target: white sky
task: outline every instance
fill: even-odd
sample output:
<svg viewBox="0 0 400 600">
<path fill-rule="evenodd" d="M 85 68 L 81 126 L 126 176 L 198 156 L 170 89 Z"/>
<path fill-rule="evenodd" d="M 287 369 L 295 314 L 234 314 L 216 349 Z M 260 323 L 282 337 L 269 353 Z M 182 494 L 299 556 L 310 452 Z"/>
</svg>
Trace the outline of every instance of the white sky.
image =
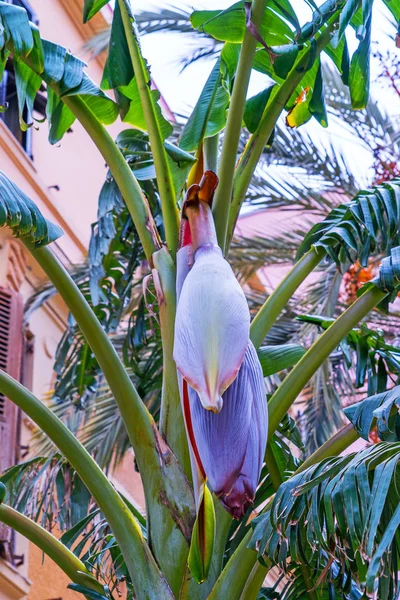
<svg viewBox="0 0 400 600">
<path fill-rule="evenodd" d="M 174 33 L 156 33 L 142 37 L 143 52 L 150 64 L 153 78 L 172 111 L 183 114 L 189 114 L 196 101 L 211 70 L 213 63 L 206 59 L 197 61 L 182 72 L 180 63 L 182 58 L 190 54 L 195 46 L 195 41 L 187 35 Z M 334 136 L 339 143 L 345 145 L 345 153 L 352 162 L 352 171 L 356 170 L 361 180 L 367 181 L 367 170 L 371 163 L 371 157 L 365 149 L 357 147 L 351 142 L 349 133 L 331 122 L 328 130 L 323 130 L 314 119 L 302 127 L 307 131 L 315 132 L 322 143 L 329 143 L 330 136 Z M 132 0 L 133 11 L 157 9 L 173 5 L 201 9 L 224 9 L 232 4 L 234 0 L 199 0 L 188 3 L 171 0 L 170 4 L 162 0 L 154 0 L 150 3 L 145 0 Z M 374 9 L 373 26 L 373 41 L 378 42 L 381 50 L 391 49 L 395 53 L 394 41 L 387 36 L 394 33 L 387 20 L 388 12 L 380 1 L 376 0 Z M 399 113 L 399 104 L 393 108 L 393 98 L 387 93 L 382 93 L 382 85 L 376 81 L 376 66 L 372 60 L 371 92 L 383 101 L 383 107 L 390 113 Z M 262 74 L 253 73 L 250 86 L 249 95 L 256 93 L 269 85 L 270 80 Z M 303 0 L 294 0 L 293 4 L 301 22 L 309 21 L 312 11 Z M 351 51 L 355 46 L 355 36 L 350 33 L 348 39 Z"/>
</svg>

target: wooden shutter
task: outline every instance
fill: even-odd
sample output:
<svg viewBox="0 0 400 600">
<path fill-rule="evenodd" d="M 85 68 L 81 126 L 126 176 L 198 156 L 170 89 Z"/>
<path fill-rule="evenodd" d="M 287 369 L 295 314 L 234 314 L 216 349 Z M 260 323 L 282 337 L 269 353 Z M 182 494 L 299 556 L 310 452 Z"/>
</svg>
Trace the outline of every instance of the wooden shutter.
<svg viewBox="0 0 400 600">
<path fill-rule="evenodd" d="M 23 308 L 22 295 L 12 290 L 0 287 L 0 367 L 16 379 L 20 379 L 22 346 L 23 336 L 22 330 Z M 0 473 L 16 463 L 18 456 L 18 434 L 19 412 L 17 407 L 0 392 Z M 0 523 L 0 542 L 9 541 L 9 530 Z"/>
</svg>

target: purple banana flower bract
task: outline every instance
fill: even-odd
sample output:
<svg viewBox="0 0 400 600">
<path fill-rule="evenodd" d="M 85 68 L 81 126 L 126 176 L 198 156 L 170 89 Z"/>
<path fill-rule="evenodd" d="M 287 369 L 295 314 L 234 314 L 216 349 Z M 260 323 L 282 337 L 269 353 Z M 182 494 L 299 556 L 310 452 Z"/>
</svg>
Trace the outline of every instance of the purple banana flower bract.
<svg viewBox="0 0 400 600">
<path fill-rule="evenodd" d="M 205 411 L 195 390 L 189 388 L 190 407 L 193 431 L 199 455 L 211 488 L 220 499 L 223 505 L 236 519 L 243 515 L 254 498 L 262 466 L 267 439 L 268 421 L 266 394 L 262 370 L 254 345 L 250 342 L 243 362 L 237 377 L 223 395 L 223 407 L 219 414 Z"/>
<path fill-rule="evenodd" d="M 205 245 L 198 248 L 194 256 L 194 264 L 183 283 L 177 308 L 175 330 L 174 358 L 179 371 L 189 384 L 199 395 L 203 407 L 217 413 L 222 409 L 222 394 L 234 380 L 242 363 L 249 341 L 250 314 L 244 294 L 229 264 L 223 257 L 220 249 L 213 245 Z"/>
</svg>

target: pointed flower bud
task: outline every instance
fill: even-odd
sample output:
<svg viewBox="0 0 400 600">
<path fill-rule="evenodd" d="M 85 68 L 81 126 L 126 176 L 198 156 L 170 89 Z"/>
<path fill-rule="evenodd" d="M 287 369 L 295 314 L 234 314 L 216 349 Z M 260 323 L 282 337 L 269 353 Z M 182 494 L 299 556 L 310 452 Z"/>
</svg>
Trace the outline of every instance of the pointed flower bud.
<svg viewBox="0 0 400 600">
<path fill-rule="evenodd" d="M 208 410 L 218 413 L 222 408 L 222 394 L 234 380 L 242 363 L 249 341 L 250 314 L 244 294 L 228 262 L 223 258 L 221 249 L 216 245 L 215 227 L 210 207 L 202 200 L 188 203 L 186 210 L 190 225 L 194 263 L 182 286 L 176 314 L 174 356 L 177 368 L 192 388 L 198 392 L 202 405 Z"/>
<path fill-rule="evenodd" d="M 220 499 L 226 510 L 236 518 L 240 518 L 246 511 L 249 504 L 253 502 L 262 467 L 267 439 L 268 419 L 266 393 L 262 370 L 254 345 L 250 342 L 244 360 L 237 377 L 223 395 L 223 407 L 219 414 L 214 414 L 203 409 L 198 395 L 193 389 L 189 388 L 190 415 L 197 454 L 200 458 L 202 467 L 208 479 L 211 488 Z"/>
</svg>

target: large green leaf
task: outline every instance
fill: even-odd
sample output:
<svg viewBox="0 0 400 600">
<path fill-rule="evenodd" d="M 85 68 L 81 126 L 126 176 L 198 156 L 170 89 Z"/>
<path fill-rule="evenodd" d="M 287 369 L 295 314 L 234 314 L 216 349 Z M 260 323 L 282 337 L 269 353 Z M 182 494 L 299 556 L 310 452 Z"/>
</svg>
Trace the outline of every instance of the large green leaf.
<svg viewBox="0 0 400 600">
<path fill-rule="evenodd" d="M 130 100 L 130 106 L 128 112 L 123 117 L 123 121 L 132 125 L 136 128 L 146 132 L 147 130 L 146 122 L 141 102 L 138 88 L 136 78 L 133 78 L 131 82 L 128 86 L 122 86 L 118 89 Z M 159 105 L 160 93 L 158 90 L 154 89 L 151 93 L 162 135 L 164 139 L 170 136 L 173 130 L 172 125 L 163 117 L 160 104 Z"/>
<path fill-rule="evenodd" d="M 229 102 L 229 94 L 222 83 L 222 75 L 220 65 L 220 60 L 217 60 L 195 106 L 193 111 L 186 124 L 180 139 L 180 147 L 186 151 L 194 151 L 199 147 L 203 139 L 217 134 L 224 126 L 226 122 L 226 112 Z"/>
<path fill-rule="evenodd" d="M 193 27 L 201 32 L 208 34 L 216 40 L 235 43 L 242 43 L 246 29 L 246 17 L 245 13 L 244 2 L 240 1 L 223 10 L 202 10 L 194 11 L 190 17 Z M 287 20 L 295 22 L 295 15 L 288 2 L 284 3 L 274 2 L 272 6 L 267 6 L 260 29 L 260 33 L 265 42 L 270 46 L 286 44 L 294 39 L 293 31 L 287 22 Z"/>
<path fill-rule="evenodd" d="M 349 83 L 352 107 L 358 110 L 365 108 L 367 104 L 369 96 L 370 78 L 370 50 L 371 36 L 372 14 L 369 14 L 368 18 L 365 23 L 365 31 L 357 49 L 352 57 L 350 66 Z"/>
<path fill-rule="evenodd" d="M 132 81 L 134 74 L 129 52 L 128 44 L 126 38 L 119 5 L 116 1 L 111 30 L 109 48 L 101 85 L 102 89 L 114 89 L 123 86 L 128 86 Z"/>
<path fill-rule="evenodd" d="M 60 237 L 63 233 L 60 227 L 46 220 L 32 200 L 9 179 L 4 173 L 0 171 L 0 226 L 8 226 L 16 237 L 22 237 L 27 239 L 37 247 L 48 244 Z"/>
<path fill-rule="evenodd" d="M 273 374 L 289 368 L 295 365 L 305 353 L 305 349 L 299 344 L 283 344 L 285 345 L 269 346 L 264 346 L 258 349 L 258 356 L 263 370 L 264 378 Z"/>
<path fill-rule="evenodd" d="M 59 98 L 64 96 L 78 95 L 102 123 L 111 124 L 118 116 L 118 106 L 98 88 L 84 72 L 86 64 L 61 46 L 42 39 L 36 26 L 30 23 L 25 9 L 0 1 L 0 23 L 4 28 L 5 34 L 0 41 L 2 52 L 9 51 L 14 55 L 17 93 L 22 128 L 26 130 L 27 124 L 21 118 L 26 106 L 29 121 L 30 121 L 35 97 L 43 79 L 48 86 L 46 113 L 49 121 L 49 141 L 56 144 L 76 119 L 67 106 Z"/>
<path fill-rule="evenodd" d="M 243 119 L 246 126 L 250 133 L 254 133 L 258 126 L 266 106 L 273 90 L 275 86 L 274 85 L 267 88 L 261 92 L 250 98 L 246 102 Z"/>
<path fill-rule="evenodd" d="M 400 417 L 399 413 L 400 403 L 400 387 L 397 386 L 385 392 L 371 396 L 357 403 L 345 408 L 344 412 L 353 425 L 360 437 L 369 440 L 369 434 L 375 424 L 376 424 L 378 434 L 381 440 L 391 442 L 400 441 Z"/>
<path fill-rule="evenodd" d="M 110 0 L 84 0 L 83 11 L 83 22 L 85 23 L 101 10 L 101 8 L 105 6 Z"/>
</svg>

